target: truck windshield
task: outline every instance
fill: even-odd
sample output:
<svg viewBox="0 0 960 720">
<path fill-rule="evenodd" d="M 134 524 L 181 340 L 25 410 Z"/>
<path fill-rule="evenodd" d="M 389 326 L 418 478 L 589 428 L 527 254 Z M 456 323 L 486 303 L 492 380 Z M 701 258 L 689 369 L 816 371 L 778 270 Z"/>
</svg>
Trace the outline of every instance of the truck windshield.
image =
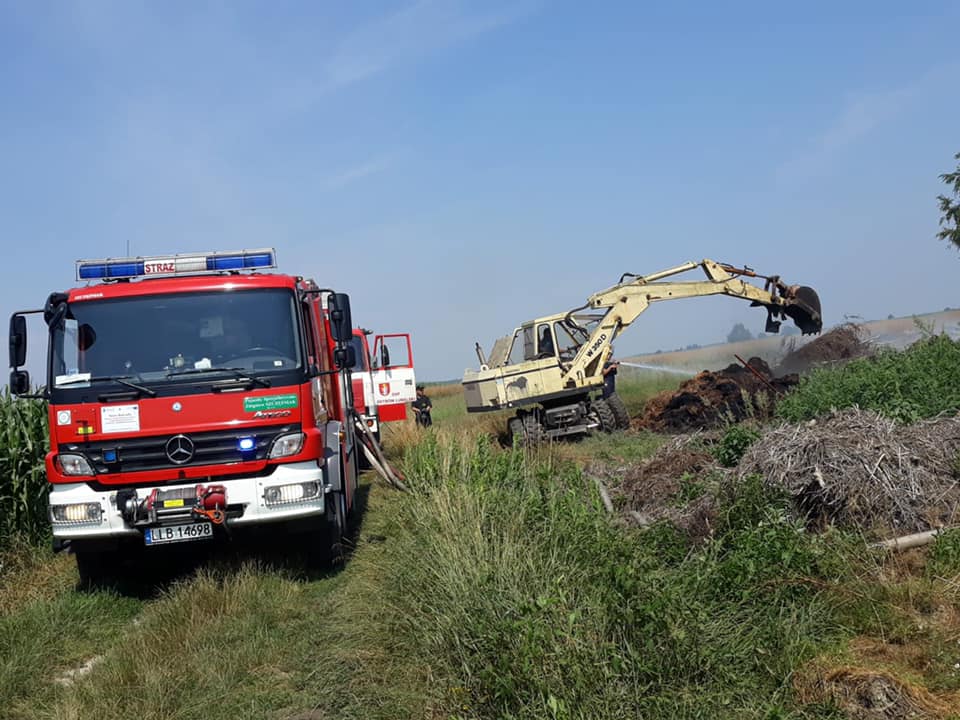
<svg viewBox="0 0 960 720">
<path fill-rule="evenodd" d="M 292 292 L 282 289 L 247 290 L 157 295 L 71 303 L 63 323 L 52 330 L 52 387 L 81 387 L 87 379 L 126 377 L 145 384 L 193 382 L 208 374 L 186 371 L 209 370 L 210 377 L 219 380 L 217 368 L 240 370 L 251 376 L 260 376 L 297 369 L 302 366 L 295 300 Z"/>
</svg>

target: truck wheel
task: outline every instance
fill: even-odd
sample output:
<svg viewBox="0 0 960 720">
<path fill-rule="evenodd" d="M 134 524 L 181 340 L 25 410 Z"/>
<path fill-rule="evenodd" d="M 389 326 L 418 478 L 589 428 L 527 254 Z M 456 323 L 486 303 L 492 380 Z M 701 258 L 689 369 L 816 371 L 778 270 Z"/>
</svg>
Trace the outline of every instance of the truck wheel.
<svg viewBox="0 0 960 720">
<path fill-rule="evenodd" d="M 524 432 L 525 444 L 531 446 L 536 445 L 543 441 L 543 427 L 537 415 L 533 413 L 525 414 L 522 420 Z"/>
<path fill-rule="evenodd" d="M 615 418 L 616 424 L 619 429 L 628 429 L 630 426 L 630 416 L 625 404 L 618 394 L 613 393 L 606 398 L 606 402 L 610 408 Z"/>
<path fill-rule="evenodd" d="M 592 401 L 591 405 L 597 416 L 600 422 L 601 430 L 607 433 L 614 431 L 618 426 L 617 420 L 612 409 L 606 400 L 600 399 Z"/>
<path fill-rule="evenodd" d="M 112 571 L 113 567 L 108 558 L 109 554 L 99 551 L 75 551 L 75 555 L 79 579 L 79 587 L 84 590 L 94 590 L 111 584 L 113 577 Z"/>
<path fill-rule="evenodd" d="M 342 559 L 342 539 L 346 531 L 347 517 L 345 505 L 345 495 L 341 492 L 331 492 L 328 497 L 328 505 L 325 517 L 325 528 L 321 535 L 321 550 L 330 565 Z"/>
<path fill-rule="evenodd" d="M 83 590 L 116 589 L 137 574 L 138 563 L 143 557 L 142 548 L 122 546 L 112 550 L 104 550 L 74 549 L 79 577 L 79 588 Z"/>
</svg>

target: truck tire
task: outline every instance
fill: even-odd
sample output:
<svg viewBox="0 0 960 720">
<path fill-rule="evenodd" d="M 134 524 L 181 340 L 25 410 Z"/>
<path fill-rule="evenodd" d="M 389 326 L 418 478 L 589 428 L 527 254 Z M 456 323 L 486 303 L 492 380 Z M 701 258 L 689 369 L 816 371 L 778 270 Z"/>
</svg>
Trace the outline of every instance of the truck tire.
<svg viewBox="0 0 960 720">
<path fill-rule="evenodd" d="M 596 413 L 600 422 L 601 430 L 607 433 L 613 432 L 618 426 L 617 420 L 612 409 L 606 400 L 600 399 L 592 401 L 591 406 Z"/>
<path fill-rule="evenodd" d="M 124 545 L 115 549 L 89 549 L 75 548 L 73 551 L 76 561 L 79 578 L 79 590 L 119 589 L 126 582 L 135 581 L 144 557 L 143 549 Z"/>
<path fill-rule="evenodd" d="M 347 514 L 345 504 L 345 495 L 341 492 L 332 492 L 328 497 L 330 502 L 326 516 L 327 524 L 327 531 L 323 542 L 328 546 L 324 550 L 329 550 L 331 559 L 338 560 L 342 553 L 341 541 L 346 532 L 347 526 Z"/>
<path fill-rule="evenodd" d="M 615 418 L 618 429 L 628 429 L 630 426 L 630 416 L 625 404 L 617 393 L 613 393 L 606 398 L 606 402 L 609 406 Z"/>
<path fill-rule="evenodd" d="M 534 446 L 543 441 L 543 427 L 538 416 L 534 413 L 525 414 L 522 420 L 524 432 L 524 441 L 526 445 Z"/>
<path fill-rule="evenodd" d="M 96 590 L 112 584 L 113 578 L 112 565 L 108 559 L 108 553 L 86 550 L 88 551 L 75 551 L 75 556 L 79 578 L 79 588 L 83 590 Z"/>
</svg>

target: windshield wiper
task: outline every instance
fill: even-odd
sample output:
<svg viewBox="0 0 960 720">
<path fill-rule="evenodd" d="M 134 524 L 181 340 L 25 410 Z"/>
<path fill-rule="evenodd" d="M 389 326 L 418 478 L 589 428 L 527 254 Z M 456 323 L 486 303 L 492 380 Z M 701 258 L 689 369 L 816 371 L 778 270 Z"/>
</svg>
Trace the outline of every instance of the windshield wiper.
<svg viewBox="0 0 960 720">
<path fill-rule="evenodd" d="M 272 386 L 269 381 L 259 377 L 247 374 L 242 368 L 226 367 L 211 367 L 207 368 L 193 368 L 177 371 L 167 372 L 166 377 L 171 377 L 195 374 L 200 374 L 218 372 L 225 372 L 232 373 L 236 379 L 253 383 L 265 388 Z"/>
<path fill-rule="evenodd" d="M 99 376 L 93 377 L 82 374 L 78 374 L 59 381 L 55 385 L 58 387 L 83 383 L 108 382 L 115 382 L 135 390 L 150 397 L 157 397 L 156 390 L 128 381 L 129 376 Z"/>
</svg>

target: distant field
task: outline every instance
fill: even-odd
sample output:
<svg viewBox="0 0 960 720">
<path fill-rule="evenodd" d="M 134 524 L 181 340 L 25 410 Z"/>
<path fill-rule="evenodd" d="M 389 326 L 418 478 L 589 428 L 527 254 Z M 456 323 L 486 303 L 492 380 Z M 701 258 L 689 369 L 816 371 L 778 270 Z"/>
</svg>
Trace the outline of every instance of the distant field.
<svg viewBox="0 0 960 720">
<path fill-rule="evenodd" d="M 735 353 L 746 359 L 755 356 L 761 357 L 772 365 L 792 349 L 810 341 L 814 337 L 788 336 L 770 336 L 759 339 L 736 343 L 713 345 L 697 349 L 641 355 L 624 359 L 633 362 L 684 370 L 694 373 L 703 370 L 718 370 L 736 361 Z M 937 333 L 945 332 L 955 338 L 960 337 L 960 309 L 919 316 L 867 322 L 861 324 L 869 333 L 870 341 L 876 344 L 902 348 L 921 338 L 922 332 L 917 322 Z"/>
</svg>

